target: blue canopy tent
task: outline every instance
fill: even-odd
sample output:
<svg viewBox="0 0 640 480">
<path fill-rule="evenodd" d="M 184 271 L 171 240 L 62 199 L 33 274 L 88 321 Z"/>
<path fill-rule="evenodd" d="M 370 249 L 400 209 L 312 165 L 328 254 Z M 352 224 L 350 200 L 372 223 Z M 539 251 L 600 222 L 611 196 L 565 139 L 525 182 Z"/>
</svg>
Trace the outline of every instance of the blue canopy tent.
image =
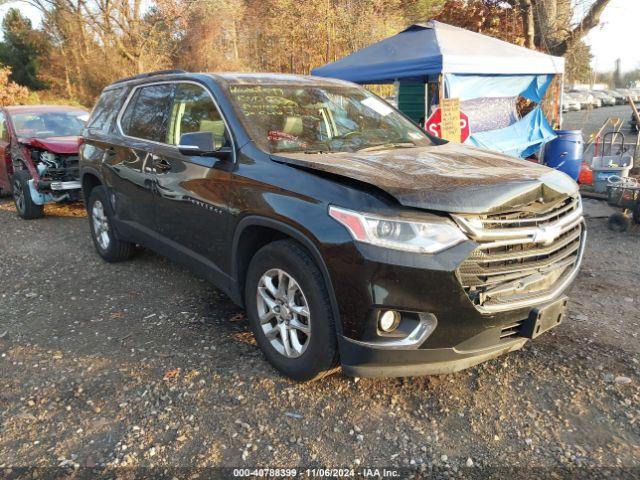
<svg viewBox="0 0 640 480">
<path fill-rule="evenodd" d="M 435 21 L 430 21 L 424 24 L 415 24 L 396 35 L 381 41 L 334 62 L 312 70 L 313 75 L 343 79 L 362 84 L 399 83 L 401 92 L 403 85 L 422 85 L 423 104 L 420 110 L 425 117 L 432 107 L 440 103 L 441 98 L 459 98 L 463 109 L 471 119 L 471 135 L 466 142 L 524 158 L 537 151 L 542 145 L 556 136 L 539 106 L 555 75 L 561 78 L 564 71 L 564 59 L 548 55 L 480 34 Z M 520 97 L 529 100 L 536 106 L 520 118 L 515 107 Z M 560 98 L 555 98 L 554 121 L 559 125 L 561 120 Z M 425 85 L 436 86 L 427 90 L 425 97 Z M 412 112 L 415 120 L 419 113 Z M 399 108 L 404 111 L 403 106 L 399 101 Z M 561 87 L 556 92 L 561 96 Z"/>
</svg>

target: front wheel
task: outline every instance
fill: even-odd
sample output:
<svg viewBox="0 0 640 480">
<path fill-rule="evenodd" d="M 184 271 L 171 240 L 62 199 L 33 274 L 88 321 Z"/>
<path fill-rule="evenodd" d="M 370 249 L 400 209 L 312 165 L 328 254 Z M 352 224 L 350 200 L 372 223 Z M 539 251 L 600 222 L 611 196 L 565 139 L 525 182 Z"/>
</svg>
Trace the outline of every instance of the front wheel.
<svg viewBox="0 0 640 480">
<path fill-rule="evenodd" d="M 311 256 L 301 245 L 291 240 L 282 240 L 267 245 L 258 251 L 252 259 L 246 276 L 245 295 L 248 317 L 258 344 L 269 362 L 283 374 L 295 380 L 304 381 L 319 379 L 332 372 L 338 361 L 335 327 L 329 296 L 321 273 Z"/>
<path fill-rule="evenodd" d="M 14 203 L 18 214 L 22 219 L 35 219 L 43 217 L 44 213 L 44 206 L 35 203 L 32 198 L 29 183 L 31 176 L 27 170 L 18 170 L 14 173 L 12 182 Z"/>
<path fill-rule="evenodd" d="M 92 189 L 89 197 L 88 210 L 92 238 L 97 251 L 102 258 L 108 262 L 116 262 L 125 260 L 131 257 L 134 251 L 135 245 L 120 239 L 113 227 L 113 215 L 108 201 L 106 189 L 101 185 Z"/>
</svg>

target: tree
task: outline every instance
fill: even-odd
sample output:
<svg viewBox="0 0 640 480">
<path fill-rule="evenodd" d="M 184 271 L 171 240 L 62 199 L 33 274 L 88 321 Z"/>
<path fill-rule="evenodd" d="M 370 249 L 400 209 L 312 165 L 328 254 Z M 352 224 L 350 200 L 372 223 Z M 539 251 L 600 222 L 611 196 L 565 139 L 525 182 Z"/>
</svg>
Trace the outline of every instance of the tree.
<svg viewBox="0 0 640 480">
<path fill-rule="evenodd" d="M 23 104 L 28 100 L 29 92 L 27 88 L 16 83 L 10 80 L 11 72 L 10 67 L 0 66 L 0 106 Z"/>
<path fill-rule="evenodd" d="M 523 30 L 521 12 L 518 8 L 506 7 L 504 1 L 500 0 L 447 0 L 441 11 L 435 18 L 440 21 L 516 44 L 523 44 Z"/>
<path fill-rule="evenodd" d="M 576 18 L 575 11 L 575 0 L 506 0 L 511 7 L 520 9 L 524 24 L 525 38 L 525 45 L 529 48 L 535 48 L 561 57 L 577 46 L 587 33 L 599 24 L 601 14 L 611 0 L 592 0 L 588 10 L 582 18 Z"/>
<path fill-rule="evenodd" d="M 42 32 L 34 29 L 29 19 L 21 15 L 18 9 L 12 8 L 7 13 L 2 22 L 2 31 L 4 39 L 0 44 L 0 62 L 11 68 L 11 80 L 33 90 L 40 90 L 46 88 L 46 84 L 39 78 L 41 60 L 48 50 L 48 46 L 46 38 Z"/>
<path fill-rule="evenodd" d="M 575 83 L 591 83 L 593 75 L 590 65 L 592 56 L 589 46 L 582 41 L 580 41 L 565 53 L 565 76 L 568 82 Z"/>
</svg>

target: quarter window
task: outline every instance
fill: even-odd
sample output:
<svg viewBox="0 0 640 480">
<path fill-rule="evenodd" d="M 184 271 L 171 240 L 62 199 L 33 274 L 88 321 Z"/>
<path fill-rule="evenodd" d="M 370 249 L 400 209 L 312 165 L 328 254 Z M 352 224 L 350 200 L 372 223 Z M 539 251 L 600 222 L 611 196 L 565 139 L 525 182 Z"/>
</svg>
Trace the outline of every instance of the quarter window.
<svg viewBox="0 0 640 480">
<path fill-rule="evenodd" d="M 7 127 L 5 115 L 2 113 L 0 113 L 0 140 L 7 142 L 9 142 L 10 141 L 8 129 Z"/>
<path fill-rule="evenodd" d="M 201 86 L 188 83 L 179 83 L 176 88 L 175 98 L 171 111 L 166 142 L 173 145 L 179 145 L 181 135 L 194 132 L 213 132 L 216 145 L 225 145 L 227 141 L 225 125 L 220 113 L 208 92 Z"/>
<path fill-rule="evenodd" d="M 119 110 L 127 90 L 126 88 L 121 88 L 117 89 L 113 89 L 103 92 L 94 109 L 87 125 L 88 129 L 106 132 L 112 131 L 113 121 Z"/>
<path fill-rule="evenodd" d="M 127 136 L 159 142 L 164 142 L 166 135 L 166 126 L 167 114 L 175 87 L 171 84 L 160 84 L 141 87 L 136 90 L 127 107 L 121 119 L 121 125 L 123 132 Z"/>
</svg>

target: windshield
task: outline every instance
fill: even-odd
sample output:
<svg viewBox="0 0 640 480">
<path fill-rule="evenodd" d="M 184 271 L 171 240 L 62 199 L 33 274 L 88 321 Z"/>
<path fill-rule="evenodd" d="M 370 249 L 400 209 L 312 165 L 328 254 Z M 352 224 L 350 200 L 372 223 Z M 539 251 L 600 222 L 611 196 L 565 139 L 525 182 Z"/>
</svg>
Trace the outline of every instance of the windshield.
<svg viewBox="0 0 640 480">
<path fill-rule="evenodd" d="M 39 138 L 70 136 L 80 136 L 89 115 L 85 111 L 77 110 L 79 111 L 47 112 L 14 113 L 11 118 L 18 137 Z"/>
<path fill-rule="evenodd" d="M 386 103 L 363 89 L 355 87 L 327 86 L 320 87 L 292 85 L 242 85 L 230 85 L 229 91 L 235 107 L 249 133 L 259 146 L 268 152 L 352 152 L 365 149 L 386 148 L 400 148 L 433 145 L 426 134 Z"/>
</svg>

